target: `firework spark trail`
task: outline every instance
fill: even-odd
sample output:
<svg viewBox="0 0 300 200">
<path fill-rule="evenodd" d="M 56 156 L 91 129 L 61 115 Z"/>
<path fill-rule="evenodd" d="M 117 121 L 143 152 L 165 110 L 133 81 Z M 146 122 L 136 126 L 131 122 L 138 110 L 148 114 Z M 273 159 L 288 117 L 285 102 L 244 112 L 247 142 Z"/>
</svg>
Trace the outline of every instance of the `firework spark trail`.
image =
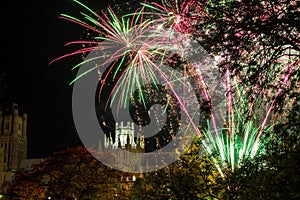
<svg viewBox="0 0 300 200">
<path fill-rule="evenodd" d="M 132 14 L 131 21 L 127 19 L 123 18 L 119 20 L 113 10 L 109 8 L 108 11 L 109 15 L 106 15 L 103 11 L 104 18 L 93 12 L 93 11 L 77 1 L 74 1 L 87 10 L 94 16 L 96 16 L 97 20 L 84 13 L 81 13 L 87 21 L 86 22 L 65 14 L 62 14 L 61 18 L 68 20 L 104 36 L 94 37 L 101 42 L 78 41 L 67 43 L 70 44 L 99 44 L 95 47 L 83 48 L 78 51 L 65 55 L 54 60 L 54 61 L 77 54 L 87 53 L 96 50 L 101 49 L 102 51 L 110 48 L 110 43 L 120 45 L 120 48 L 111 55 L 105 62 L 108 63 L 119 59 L 122 63 L 118 63 L 117 69 L 115 70 L 115 74 L 118 72 L 125 60 L 125 56 L 129 55 L 133 55 L 133 59 L 130 60 L 127 67 L 121 74 L 111 92 L 109 95 L 109 99 L 116 98 L 115 94 L 119 89 L 121 93 L 117 107 L 121 107 L 121 102 L 126 102 L 127 95 L 121 95 L 134 89 L 129 89 L 135 84 L 139 90 L 144 82 L 140 83 L 138 76 L 142 76 L 142 80 L 151 78 L 152 81 L 155 81 L 154 73 L 151 68 L 155 68 L 164 78 L 167 84 L 171 86 L 168 79 L 151 60 L 152 58 L 152 54 L 166 54 L 172 44 L 166 45 L 162 42 L 164 39 L 157 41 L 157 34 L 154 40 L 157 43 L 151 42 L 141 45 L 144 41 L 138 39 L 145 39 L 143 37 L 148 30 L 145 31 L 151 22 L 143 21 L 139 24 L 135 24 L 142 18 L 142 12 Z M 83 64 L 98 59 L 96 58 L 92 58 L 84 61 L 72 68 L 77 68 Z M 74 81 L 94 69 L 93 67 L 75 79 Z M 116 62 L 109 68 L 109 72 L 112 72 Z M 194 123 L 193 126 L 200 136 L 201 134 Z M 105 83 L 109 73 L 101 80 Z M 183 108 L 187 116 L 191 119 L 186 109 Z M 178 96 L 177 97 L 180 102 L 182 107 L 184 106 Z M 104 83 L 100 89 L 100 93 L 102 92 Z M 106 106 L 109 106 L 108 101 Z M 141 99 L 143 99 L 141 92 Z M 171 39 L 167 37 L 168 40 Z M 146 45 L 147 47 L 143 49 Z"/>
<path fill-rule="evenodd" d="M 191 34 L 197 30 L 192 26 L 196 24 L 202 18 L 198 14 L 205 15 L 205 5 L 210 1 L 208 1 L 202 5 L 198 1 L 194 0 L 162 0 L 161 4 L 155 2 L 142 4 L 143 5 L 151 10 L 149 12 L 145 12 L 146 15 L 151 15 L 156 16 L 156 23 L 168 28 L 170 31 L 174 31 L 185 34 Z"/>
<path fill-rule="evenodd" d="M 174 0 L 176 1 L 163 0 L 161 5 L 157 3 L 147 4 L 142 4 L 146 7 L 153 11 L 149 14 L 157 15 L 159 19 L 156 19 L 157 23 L 169 27 L 170 36 L 174 30 L 181 33 L 187 33 L 191 34 L 191 29 L 186 32 L 184 31 L 185 27 L 181 22 L 185 22 L 191 25 L 193 24 L 197 24 L 199 19 L 199 11 L 202 15 L 204 13 L 205 5 L 210 1 L 208 1 L 201 6 L 197 1 L 180 1 Z M 196 84 L 200 87 L 208 103 L 211 100 L 209 95 L 201 74 L 201 69 L 196 72 L 194 70 L 195 66 L 187 65 L 188 71 L 188 76 L 195 77 L 197 80 Z M 216 133 L 218 132 L 215 123 L 214 117 L 212 116 L 215 129 Z M 193 15 L 191 14 L 191 10 L 192 6 L 195 10 L 192 12 L 196 13 Z"/>
<path fill-rule="evenodd" d="M 77 41 L 68 43 L 68 45 L 73 44 L 95 44 L 98 46 L 92 47 L 84 48 L 69 54 L 64 55 L 52 61 L 53 62 L 66 57 L 81 54 L 88 53 L 96 50 L 109 51 L 111 47 L 119 46 L 119 49 L 113 52 L 108 59 L 106 59 L 102 66 L 113 61 L 118 60 L 122 61 L 119 65 L 114 74 L 118 72 L 125 61 L 125 57 L 129 54 L 136 54 L 134 58 L 127 68 L 121 75 L 119 78 L 118 83 L 123 79 L 127 79 L 127 81 L 122 83 L 126 85 L 129 79 L 122 76 L 130 76 L 133 74 L 127 72 L 135 72 L 130 69 L 136 69 L 132 64 L 140 63 L 138 74 L 143 76 L 146 79 L 149 74 L 146 75 L 145 70 L 146 67 L 150 67 L 147 56 L 145 53 L 141 55 L 139 50 L 146 45 L 142 45 L 144 35 L 152 28 L 147 20 L 143 21 L 142 13 L 142 9 L 132 15 L 131 19 L 122 17 L 121 20 L 118 18 L 111 8 L 108 9 L 108 15 L 102 11 L 103 17 L 100 16 L 80 2 L 73 0 L 78 4 L 91 13 L 96 19 L 93 18 L 84 13 L 81 13 L 88 22 L 85 22 L 81 20 L 65 14 L 61 14 L 61 18 L 65 19 L 84 27 L 100 35 L 100 36 L 94 38 L 95 40 L 99 40 L 99 42 L 91 41 Z M 136 84 L 140 89 L 140 83 L 136 77 L 131 80 L 130 85 Z M 83 64 L 97 59 L 97 57 L 86 60 L 82 63 L 80 63 L 73 68 L 77 68 Z M 72 83 L 82 76 L 94 69 L 94 68 L 84 73 L 75 79 L 74 79 Z M 121 95 L 121 101 L 126 101 L 126 95 Z M 113 92 L 118 88 L 115 87 L 110 95 L 113 96 Z M 103 82 L 105 82 L 108 75 L 104 78 Z M 112 65 L 110 71 L 116 66 Z M 154 53 L 148 52 L 148 56 Z M 103 89 L 103 84 L 100 90 L 100 93 Z M 121 91 L 126 92 L 125 87 Z M 150 47 L 152 44 L 148 44 Z M 151 52 L 151 49 L 147 50 Z"/>
<path fill-rule="evenodd" d="M 271 131 L 272 124 L 267 123 L 274 107 L 276 101 L 283 90 L 286 86 L 292 75 L 299 65 L 299 59 L 294 61 L 292 67 L 288 68 L 287 71 L 283 77 L 278 90 L 276 91 L 272 100 L 269 105 L 265 105 L 265 114 L 259 114 L 259 110 L 262 108 L 256 105 L 264 105 L 262 97 L 258 97 L 258 95 L 254 94 L 255 99 L 249 104 L 245 98 L 246 94 L 245 85 L 241 84 L 238 87 L 238 83 L 237 78 L 233 80 L 235 87 L 231 88 L 229 95 L 233 101 L 226 100 L 228 104 L 233 105 L 228 107 L 227 108 L 229 113 L 226 118 L 228 120 L 227 124 L 231 123 L 228 128 L 229 133 L 228 138 L 226 143 L 222 143 L 221 146 L 225 147 L 227 153 L 225 153 L 227 158 L 223 160 L 221 149 L 217 146 L 221 143 L 217 143 L 218 139 L 216 136 L 209 139 L 212 143 L 214 149 L 219 153 L 220 157 L 224 162 L 229 161 L 229 167 L 234 168 L 232 167 L 238 166 L 242 163 L 245 158 L 252 158 L 256 155 L 258 150 L 262 151 L 263 149 L 261 138 L 262 133 Z M 248 113 L 246 118 L 244 120 L 243 118 L 245 111 Z M 231 119 L 236 118 L 234 123 L 228 121 Z M 255 121 L 257 122 L 261 119 L 260 123 L 255 125 Z M 233 132 L 238 131 L 233 136 Z M 244 140 L 241 144 L 239 140 Z M 233 97 L 233 90 L 235 95 Z M 254 107 L 257 107 L 255 111 Z M 229 84 L 227 87 L 230 88 Z M 226 146 L 228 146 L 228 150 Z M 228 97 L 228 91 L 227 94 Z"/>
<path fill-rule="evenodd" d="M 283 90 L 283 88 L 288 81 L 291 75 L 296 69 L 298 66 L 295 64 L 290 68 L 288 72 L 285 76 L 283 82 L 280 87 L 276 93 L 274 98 L 271 103 L 268 110 L 267 109 L 267 113 L 263 121 L 257 136 L 255 141 L 254 145 L 257 146 L 262 133 L 266 125 L 267 121 L 268 118 L 271 112 L 278 97 Z M 255 147 L 252 151 L 253 154 L 255 154 L 257 150 Z"/>
</svg>

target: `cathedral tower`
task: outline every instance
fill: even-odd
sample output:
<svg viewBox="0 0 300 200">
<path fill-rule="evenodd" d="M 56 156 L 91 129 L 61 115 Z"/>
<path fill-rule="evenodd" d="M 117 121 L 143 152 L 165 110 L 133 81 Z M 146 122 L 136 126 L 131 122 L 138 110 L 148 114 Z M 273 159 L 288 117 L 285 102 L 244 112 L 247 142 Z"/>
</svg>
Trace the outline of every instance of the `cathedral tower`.
<svg viewBox="0 0 300 200">
<path fill-rule="evenodd" d="M 144 137 L 140 133 L 135 139 L 135 134 L 134 123 L 127 122 L 126 124 L 122 121 L 120 122 L 116 122 L 115 129 L 115 133 L 113 137 L 111 134 L 107 137 L 104 133 L 104 149 L 102 150 L 102 147 L 100 147 L 101 141 L 99 145 L 98 151 L 103 151 L 104 152 L 107 150 L 111 150 L 116 153 L 115 158 L 119 168 L 122 169 L 123 167 L 128 168 L 128 167 L 138 169 L 140 168 L 142 162 L 140 153 L 144 153 L 145 151 Z"/>
<path fill-rule="evenodd" d="M 18 105 L 13 103 L 12 108 L 10 113 L 4 113 L 0 110 L 0 171 L 9 171 L 18 169 L 18 166 L 21 160 L 26 158 L 27 152 L 27 114 L 19 115 Z"/>
</svg>

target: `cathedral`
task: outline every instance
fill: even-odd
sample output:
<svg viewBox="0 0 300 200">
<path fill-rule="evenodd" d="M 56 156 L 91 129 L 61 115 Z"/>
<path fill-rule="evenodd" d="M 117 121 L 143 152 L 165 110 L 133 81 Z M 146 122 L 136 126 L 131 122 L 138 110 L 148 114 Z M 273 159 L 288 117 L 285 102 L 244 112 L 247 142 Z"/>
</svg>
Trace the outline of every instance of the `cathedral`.
<svg viewBox="0 0 300 200">
<path fill-rule="evenodd" d="M 19 115 L 19 110 L 17 104 L 13 104 L 11 110 L 7 113 L 0 111 L 0 188 L 5 186 L 3 185 L 9 184 L 12 178 L 15 171 L 18 170 L 22 160 L 26 159 L 27 155 L 27 114 Z"/>
<path fill-rule="evenodd" d="M 115 158 L 114 162 L 117 166 L 118 169 L 135 168 L 138 172 L 142 161 L 140 153 L 145 153 L 145 147 L 144 136 L 140 134 L 135 138 L 134 133 L 135 135 L 134 122 L 129 122 L 125 123 L 122 121 L 120 122 L 116 122 L 115 127 L 115 133 L 113 138 L 111 134 L 107 137 L 104 133 L 104 149 L 97 149 L 101 151 L 112 150 L 112 152 L 115 152 Z"/>
<path fill-rule="evenodd" d="M 130 151 L 144 152 L 144 136 L 140 135 L 140 133 L 138 137 L 136 142 L 134 136 L 134 123 L 127 122 L 125 125 L 123 121 L 121 121 L 120 124 L 116 121 L 116 127 L 114 139 L 113 139 L 111 135 L 108 137 L 104 136 L 104 147 L 107 148 L 111 148 L 115 149 L 119 148 L 124 149 Z"/>
</svg>

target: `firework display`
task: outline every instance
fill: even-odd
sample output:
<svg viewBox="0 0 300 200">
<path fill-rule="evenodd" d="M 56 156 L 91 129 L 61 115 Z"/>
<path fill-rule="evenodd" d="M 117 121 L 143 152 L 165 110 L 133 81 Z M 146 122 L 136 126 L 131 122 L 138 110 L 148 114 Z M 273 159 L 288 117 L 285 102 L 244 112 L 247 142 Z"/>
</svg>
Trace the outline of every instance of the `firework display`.
<svg viewBox="0 0 300 200">
<path fill-rule="evenodd" d="M 214 10 L 231 6 L 232 2 L 248 6 L 240 1 L 223 1 L 221 5 L 210 1 L 182 0 L 162 0 L 161 3 L 151 2 L 141 3 L 141 7 L 134 12 L 119 16 L 111 7 L 98 13 L 76 0 L 72 1 L 84 8 L 80 19 L 62 13 L 61 18 L 76 23 L 96 35 L 83 40 L 73 41 L 66 44 L 81 44 L 82 48 L 76 51 L 57 58 L 53 62 L 69 56 L 80 55 L 86 55 L 94 51 L 101 52 L 92 57 L 87 56 L 83 62 L 77 64 L 73 69 L 79 68 L 87 63 L 93 63 L 92 67 L 75 78 L 73 82 L 93 71 L 97 70 L 99 74 L 98 99 L 101 105 L 99 116 L 102 128 L 106 128 L 110 123 L 112 128 L 107 131 L 113 131 L 115 120 L 109 118 L 113 113 L 125 109 L 130 109 L 130 115 L 136 124 L 144 126 L 150 123 L 149 115 L 150 107 L 155 104 L 162 104 L 167 116 L 166 122 L 161 130 L 159 138 L 169 141 L 159 145 L 166 145 L 175 136 L 182 122 L 179 117 L 182 113 L 186 116 L 193 131 L 199 135 L 206 152 L 216 157 L 214 161 L 221 175 L 224 170 L 233 170 L 246 160 L 264 152 L 264 144 L 268 138 L 262 136 L 272 137 L 272 127 L 278 117 L 273 111 L 276 101 L 281 98 L 299 67 L 299 50 L 287 44 L 280 45 L 280 50 L 272 48 L 266 48 L 265 40 L 271 41 L 272 37 L 265 39 L 266 33 L 262 33 L 257 30 L 248 30 L 237 27 L 242 21 L 244 9 L 234 11 L 233 19 L 226 15 L 225 8 L 217 18 Z M 255 11 L 262 16 L 256 19 L 264 22 L 273 15 L 270 10 L 284 11 L 284 7 L 274 3 L 274 5 L 263 5 L 267 11 Z M 235 32 L 221 32 L 222 28 L 215 24 L 220 21 Z M 191 104 L 196 105 L 201 111 L 198 116 L 194 112 L 190 113 Z M 189 99 L 191 91 L 195 93 L 196 99 Z M 257 77 L 255 84 L 246 77 Z M 241 66 L 236 71 L 232 70 L 235 65 Z M 258 66 L 259 62 L 259 68 L 251 71 L 253 65 Z M 198 44 L 203 44 L 204 48 L 200 48 Z M 299 34 L 295 29 L 293 35 Z M 166 136 L 164 132 L 173 133 Z M 154 137 L 148 142 L 153 143 Z M 194 122 L 200 118 L 200 123 Z"/>
</svg>

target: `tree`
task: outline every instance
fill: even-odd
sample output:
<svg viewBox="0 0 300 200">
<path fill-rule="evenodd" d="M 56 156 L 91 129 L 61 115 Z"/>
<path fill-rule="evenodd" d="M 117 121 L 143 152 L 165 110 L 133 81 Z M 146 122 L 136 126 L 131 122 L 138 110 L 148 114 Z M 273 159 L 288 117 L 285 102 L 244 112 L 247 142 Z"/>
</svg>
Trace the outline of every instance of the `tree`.
<svg viewBox="0 0 300 200">
<path fill-rule="evenodd" d="M 14 182 L 15 182 L 14 186 L 10 190 L 9 195 L 11 199 L 15 200 L 36 199 L 44 199 L 46 196 L 46 188 L 39 184 L 38 177 L 36 177 L 35 173 L 27 172 L 18 172 L 16 173 Z"/>
<path fill-rule="evenodd" d="M 201 146 L 199 138 L 198 137 L 185 154 L 181 156 L 179 160 L 167 167 L 157 171 L 146 174 L 144 178 L 138 179 L 135 184 L 131 193 L 131 199 L 205 199 L 219 199 L 219 197 L 222 192 L 222 187 L 216 184 L 219 177 L 219 174 L 210 158 L 206 157 L 202 157 L 199 153 Z"/>
<path fill-rule="evenodd" d="M 128 191 L 123 189 L 128 183 L 121 181 L 122 176 L 129 176 L 129 174 L 123 173 L 109 168 L 105 166 L 92 156 L 85 147 L 76 147 L 55 153 L 42 163 L 33 166 L 32 170 L 23 172 L 19 172 L 16 174 L 14 183 L 10 190 L 12 199 L 41 199 L 44 197 L 50 197 L 53 199 L 66 199 L 71 197 L 79 199 L 91 198 L 102 199 L 127 199 L 126 194 L 127 196 Z M 37 193 L 41 196 L 36 196 Z"/>
<path fill-rule="evenodd" d="M 259 84 L 261 88 L 265 88 L 270 87 L 270 83 L 275 84 L 273 81 L 281 71 L 278 67 L 282 61 L 282 56 L 291 57 L 288 68 L 296 64 L 299 68 L 300 36 L 299 22 L 300 24 L 299 10 L 292 0 L 269 0 L 265 1 L 255 0 L 248 1 L 244 0 L 237 1 L 227 0 L 223 1 L 212 1 L 212 3 L 207 5 L 206 12 L 204 15 L 199 15 L 200 19 L 196 29 L 199 32 L 195 34 L 200 43 L 205 46 L 208 51 L 221 56 L 225 58 L 220 66 L 224 72 L 228 66 L 232 73 L 240 78 L 246 84 L 254 86 Z M 293 74 L 300 73 L 298 68 Z M 300 80 L 299 76 L 294 79 Z M 204 3 L 199 0 L 199 4 Z"/>
</svg>

